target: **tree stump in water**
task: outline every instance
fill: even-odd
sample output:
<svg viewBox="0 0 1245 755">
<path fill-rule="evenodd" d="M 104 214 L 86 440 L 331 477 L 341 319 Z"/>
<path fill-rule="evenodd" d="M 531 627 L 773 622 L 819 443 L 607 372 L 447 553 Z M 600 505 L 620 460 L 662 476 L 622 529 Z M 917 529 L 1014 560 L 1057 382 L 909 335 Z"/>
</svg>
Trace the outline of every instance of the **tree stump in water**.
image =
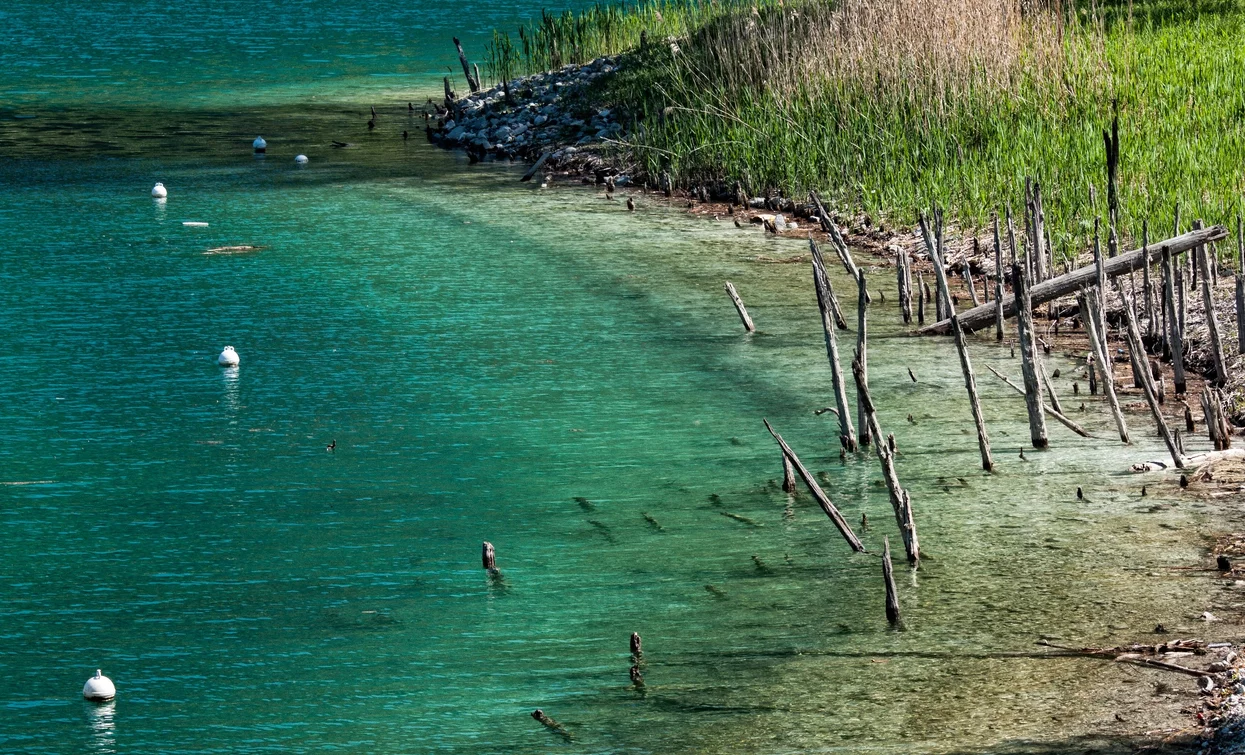
<svg viewBox="0 0 1245 755">
<path fill-rule="evenodd" d="M 1043 408 L 1042 389 L 1036 373 L 1041 369 L 1036 347 L 1036 342 L 1029 295 L 1029 287 L 1025 272 L 1020 265 L 1012 265 L 1013 285 L 1019 305 L 1017 318 L 1020 342 L 1026 402 L 1033 446 L 1040 449 L 1049 446 Z"/>
</svg>

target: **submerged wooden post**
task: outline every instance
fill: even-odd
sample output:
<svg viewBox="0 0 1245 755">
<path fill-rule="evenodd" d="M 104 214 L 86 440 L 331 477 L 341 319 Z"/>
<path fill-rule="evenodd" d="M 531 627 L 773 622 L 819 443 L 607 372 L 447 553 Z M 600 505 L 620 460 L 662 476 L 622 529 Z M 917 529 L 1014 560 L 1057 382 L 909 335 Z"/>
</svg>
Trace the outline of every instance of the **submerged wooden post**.
<svg viewBox="0 0 1245 755">
<path fill-rule="evenodd" d="M 767 429 L 779 445 L 783 453 L 789 460 L 815 500 L 835 525 L 854 552 L 864 552 L 865 548 L 827 495 L 788 445 L 766 420 L 763 421 Z"/>
<path fill-rule="evenodd" d="M 1160 435 L 1164 441 L 1177 468 L 1184 468 L 1183 456 L 1177 448 L 1172 435 L 1162 415 L 1159 401 L 1150 370 L 1143 367 L 1143 390 Z M 1126 321 L 1128 341 L 1136 363 L 1145 365 L 1146 357 L 1143 343 L 1133 310 L 1132 303 L 1116 281 L 1116 289 L 1124 303 L 1124 312 Z"/>
<path fill-rule="evenodd" d="M 990 444 L 983 417 L 977 391 L 975 377 L 967 350 L 965 336 L 956 315 L 951 315 L 951 327 L 958 352 L 968 394 L 973 418 L 976 427 L 983 469 L 989 473 L 993 470 Z"/>
<path fill-rule="evenodd" d="M 1221 387 L 1227 384 L 1228 380 L 1217 318 L 1214 307 L 1212 287 L 1212 280 L 1206 245 L 1199 245 L 1194 252 L 1201 282 L 1202 296 L 1208 333 L 1208 337 L 1212 360 L 1215 371 L 1215 385 Z"/>
<path fill-rule="evenodd" d="M 471 93 L 476 93 L 480 91 L 480 83 L 477 76 L 473 77 L 472 72 L 459 39 L 455 37 L 453 42 L 457 50 L 462 67 Z"/>
<path fill-rule="evenodd" d="M 899 626 L 901 622 L 900 609 L 894 577 L 889 545 L 889 538 L 885 536 L 882 563 L 886 594 L 886 613 L 889 624 L 893 627 Z"/>
<path fill-rule="evenodd" d="M 796 492 L 796 483 L 794 470 L 789 460 L 784 453 L 782 457 L 783 469 L 783 477 L 782 490 L 788 494 L 792 494 Z"/>
<path fill-rule="evenodd" d="M 1098 291 L 1090 289 L 1084 292 L 1083 298 L 1092 315 L 1085 318 L 1091 344 L 1095 348 L 1097 362 L 1102 366 L 1104 390 L 1122 442 L 1126 444 L 1130 443 L 1129 433 L 1117 397 L 1114 384 L 1113 366 L 1110 353 L 1106 349 L 1105 342 L 1099 329 L 1105 328 L 1105 323 L 1097 321 L 1102 307 L 1097 301 Z"/>
<path fill-rule="evenodd" d="M 912 316 L 910 258 L 906 247 L 901 245 L 897 257 L 898 292 L 903 320 L 904 324 L 910 324 Z"/>
<path fill-rule="evenodd" d="M 847 400 L 843 376 L 840 364 L 835 326 L 831 323 L 828 300 L 830 296 L 826 285 L 828 280 L 820 254 L 814 244 L 812 258 L 814 282 L 822 321 L 828 359 L 830 364 L 837 411 L 840 424 L 840 441 L 843 448 L 849 452 L 853 452 L 858 448 Z"/>
<path fill-rule="evenodd" d="M 1019 304 L 1017 320 L 1022 362 L 1022 369 L 1031 435 L 1031 441 L 1034 447 L 1039 449 L 1048 447 L 1048 440 L 1043 409 L 1042 388 L 1036 373 L 1041 369 L 1038 363 L 1040 358 L 1036 350 L 1036 335 L 1034 329 L 1027 277 L 1022 266 L 1012 265 L 1013 286 Z"/>
<path fill-rule="evenodd" d="M 756 328 L 735 288 L 731 282 L 727 281 L 725 284 L 725 289 L 730 297 L 747 332 L 755 332 Z"/>
<path fill-rule="evenodd" d="M 919 544 L 912 511 L 910 498 L 899 482 L 894 466 L 894 456 L 890 449 L 893 444 L 893 435 L 886 444 L 882 442 L 882 434 L 864 376 L 862 367 L 858 361 L 854 361 L 852 367 L 858 390 L 859 401 L 864 404 L 870 428 L 877 441 L 874 446 L 882 468 L 890 499 L 903 540 L 907 557 L 910 563 L 915 564 L 919 562 Z"/>
<path fill-rule="evenodd" d="M 1044 403 L 1042 407 L 1045 413 L 1055 419 L 1081 437 L 1091 438 L 1092 436 L 1082 428 L 1053 407 Z M 997 371 L 993 366 L 987 365 L 988 369 L 1005 384 L 1019 394 L 1023 396 L 1025 392 L 1023 388 L 1017 385 L 1005 376 Z"/>
<path fill-rule="evenodd" d="M 495 560 L 495 550 L 493 545 L 489 541 L 484 541 L 482 545 L 482 556 L 483 568 L 491 572 L 497 571 Z"/>
<path fill-rule="evenodd" d="M 855 358 L 861 364 L 867 386 L 867 310 L 868 298 L 866 286 L 866 279 L 863 271 L 858 271 L 858 328 L 856 352 Z M 858 396 L 857 409 L 858 407 L 859 446 L 868 446 L 872 440 L 863 405 Z"/>
<path fill-rule="evenodd" d="M 918 324 L 923 326 L 925 323 L 925 304 L 926 298 L 922 292 L 924 287 L 923 276 L 918 272 L 917 282 L 918 314 Z"/>
<path fill-rule="evenodd" d="M 1173 368 L 1174 389 L 1176 394 L 1185 394 L 1186 384 L 1183 361 L 1182 318 L 1178 318 L 1176 299 L 1179 295 L 1176 289 L 1180 287 L 1179 278 L 1174 274 L 1172 255 L 1166 247 L 1162 250 L 1163 268 L 1167 298 L 1165 305 L 1169 327 L 1168 340 Z"/>
<path fill-rule="evenodd" d="M 993 219 L 993 234 L 995 269 L 995 312 L 996 340 L 1001 342 L 1004 338 L 1003 284 L 1003 270 L 1001 258 L 1001 248 L 998 216 L 995 212 Z"/>
</svg>

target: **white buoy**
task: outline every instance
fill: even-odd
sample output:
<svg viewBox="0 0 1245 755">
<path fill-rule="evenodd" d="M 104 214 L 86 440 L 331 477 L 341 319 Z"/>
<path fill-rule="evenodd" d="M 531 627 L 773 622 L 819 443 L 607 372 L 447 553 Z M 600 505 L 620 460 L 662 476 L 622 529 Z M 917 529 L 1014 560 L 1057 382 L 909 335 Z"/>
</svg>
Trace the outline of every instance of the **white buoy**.
<svg viewBox="0 0 1245 755">
<path fill-rule="evenodd" d="M 265 153 L 267 144 L 265 140 L 261 136 L 257 136 L 253 143 L 253 148 L 256 153 Z"/>
<path fill-rule="evenodd" d="M 106 701 L 111 700 L 115 697 L 116 691 L 115 686 L 110 679 L 102 675 L 101 670 L 97 669 L 96 674 L 85 683 L 83 690 L 83 695 L 85 699 L 95 701 Z"/>
<path fill-rule="evenodd" d="M 237 367 L 240 363 L 240 359 L 234 347 L 226 345 L 218 357 L 218 364 L 227 367 Z"/>
<path fill-rule="evenodd" d="M 309 161 L 308 157 L 303 154 L 299 154 L 294 159 L 295 163 L 301 165 L 306 165 Z"/>
<path fill-rule="evenodd" d="M 158 181 L 151 190 L 151 195 L 153 198 L 162 199 L 167 197 L 167 191 L 163 184 Z"/>
</svg>

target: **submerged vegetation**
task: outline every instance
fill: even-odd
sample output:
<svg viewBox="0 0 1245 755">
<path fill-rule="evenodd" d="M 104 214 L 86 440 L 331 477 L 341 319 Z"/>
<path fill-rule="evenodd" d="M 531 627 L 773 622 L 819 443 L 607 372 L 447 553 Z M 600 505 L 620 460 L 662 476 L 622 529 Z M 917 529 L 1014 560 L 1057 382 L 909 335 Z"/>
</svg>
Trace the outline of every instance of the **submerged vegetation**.
<svg viewBox="0 0 1245 755">
<path fill-rule="evenodd" d="M 1055 251 L 1081 246 L 1095 215 L 1105 211 L 1103 130 L 1118 102 L 1121 134 L 1121 233 L 1137 237 L 1144 218 L 1156 229 L 1171 229 L 1178 202 L 1183 216 L 1225 220 L 1238 211 L 1245 172 L 1245 11 L 1235 2 L 1181 4 L 1142 0 L 1094 5 L 1024 0 L 802 0 L 775 2 L 644 0 L 638 4 L 600 5 L 579 14 L 546 15 L 520 31 L 518 48 L 500 32 L 490 50 L 489 72 L 500 78 L 627 51 L 621 69 L 593 92 L 597 105 L 623 109 L 634 125 L 619 145 L 620 159 L 651 175 L 666 169 L 681 183 L 740 180 L 755 195 L 774 188 L 794 196 L 814 187 L 841 207 L 907 221 L 916 206 L 943 204 L 968 223 L 982 223 L 993 210 L 1017 201 L 1026 175 L 1042 180 Z"/>
</svg>

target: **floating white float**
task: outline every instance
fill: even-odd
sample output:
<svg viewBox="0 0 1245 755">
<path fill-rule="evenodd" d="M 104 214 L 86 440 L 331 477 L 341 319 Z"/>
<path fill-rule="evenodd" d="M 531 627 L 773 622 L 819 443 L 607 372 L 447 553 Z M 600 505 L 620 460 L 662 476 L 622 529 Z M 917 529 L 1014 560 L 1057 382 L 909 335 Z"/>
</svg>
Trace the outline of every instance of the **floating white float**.
<svg viewBox="0 0 1245 755">
<path fill-rule="evenodd" d="M 239 365 L 240 361 L 239 356 L 233 347 L 226 345 L 218 357 L 218 364 L 227 367 L 235 367 Z"/>
<path fill-rule="evenodd" d="M 115 697 L 116 691 L 115 686 L 110 679 L 102 675 L 101 670 L 97 669 L 96 674 L 85 683 L 83 690 L 83 695 L 85 699 L 95 701 L 106 701 L 111 700 Z"/>
<path fill-rule="evenodd" d="M 265 153 L 267 144 L 265 140 L 261 136 L 257 136 L 253 143 L 253 148 L 256 153 Z"/>
<path fill-rule="evenodd" d="M 161 182 L 157 182 L 151 190 L 151 195 L 153 198 L 162 199 L 167 197 L 167 190 Z"/>
<path fill-rule="evenodd" d="M 306 165 L 309 161 L 308 157 L 303 154 L 298 154 L 294 159 L 295 163 L 301 165 Z"/>
<path fill-rule="evenodd" d="M 183 221 L 183 226 L 192 227 L 209 227 L 209 222 L 194 221 Z"/>
</svg>

